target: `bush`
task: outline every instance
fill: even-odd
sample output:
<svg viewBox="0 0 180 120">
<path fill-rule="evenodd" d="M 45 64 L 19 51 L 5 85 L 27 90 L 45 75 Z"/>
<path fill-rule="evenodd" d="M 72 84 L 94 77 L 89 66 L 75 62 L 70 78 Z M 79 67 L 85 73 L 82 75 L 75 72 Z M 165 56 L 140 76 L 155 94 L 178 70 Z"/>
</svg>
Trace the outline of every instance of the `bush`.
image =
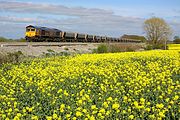
<svg viewBox="0 0 180 120">
<path fill-rule="evenodd" d="M 3 38 L 5 37 L 0 37 L 0 42 L 8 42 L 13 40 L 5 38 Z"/>
<path fill-rule="evenodd" d="M 148 44 L 145 49 L 146 50 L 160 49 L 165 50 L 165 45 L 164 44 L 160 44 L 152 45 Z M 166 44 L 166 50 L 168 50 L 168 46 Z"/>
<path fill-rule="evenodd" d="M 22 38 L 21 38 L 16 41 L 18 42 L 26 42 L 26 39 Z"/>
<path fill-rule="evenodd" d="M 180 44 L 180 38 L 176 38 L 178 39 L 173 40 L 173 43 L 178 44 Z"/>
<path fill-rule="evenodd" d="M 107 53 L 108 51 L 108 46 L 104 44 L 100 44 L 102 45 L 99 45 L 96 51 L 96 53 Z"/>
<path fill-rule="evenodd" d="M 151 45 L 147 45 L 145 48 L 145 50 L 152 50 L 153 48 L 153 46 Z"/>
<path fill-rule="evenodd" d="M 163 44 L 156 44 L 158 45 L 153 45 L 153 49 L 163 49 L 164 50 L 165 49 L 165 45 Z M 166 49 L 168 49 L 168 46 L 166 44 Z"/>
<path fill-rule="evenodd" d="M 47 51 L 51 53 L 55 53 L 55 51 L 51 49 L 47 49 Z"/>
<path fill-rule="evenodd" d="M 109 45 L 108 47 L 108 51 L 112 53 L 122 52 L 123 50 L 121 49 L 124 49 L 120 46 L 116 45 Z"/>
<path fill-rule="evenodd" d="M 64 50 L 68 51 L 69 49 L 68 48 L 64 48 Z"/>
<path fill-rule="evenodd" d="M 129 47 L 127 47 L 126 52 L 134 52 L 135 50 L 133 48 Z"/>
<path fill-rule="evenodd" d="M 19 63 L 22 59 L 24 56 L 22 52 L 20 51 L 18 51 L 16 52 L 4 54 L 0 53 L 0 64 L 7 63 Z"/>
<path fill-rule="evenodd" d="M 127 45 L 117 44 L 102 44 L 100 45 L 99 45 L 97 49 L 93 49 L 93 53 L 111 53 L 126 52 L 132 52 L 138 49 L 138 47 L 136 46 Z"/>
</svg>

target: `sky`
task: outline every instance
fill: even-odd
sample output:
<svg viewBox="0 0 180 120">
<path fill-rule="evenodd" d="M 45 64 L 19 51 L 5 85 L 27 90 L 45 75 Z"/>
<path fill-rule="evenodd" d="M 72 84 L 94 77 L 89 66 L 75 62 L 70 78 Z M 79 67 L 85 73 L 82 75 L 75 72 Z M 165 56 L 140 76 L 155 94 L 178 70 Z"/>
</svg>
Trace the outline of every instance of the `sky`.
<svg viewBox="0 0 180 120">
<path fill-rule="evenodd" d="M 145 20 L 154 17 L 159 17 L 164 19 L 170 26 L 173 32 L 172 36 L 180 36 L 180 0 L 0 0 L 0 36 L 8 38 L 16 39 L 25 37 L 25 27 L 28 25 L 32 25 L 41 26 L 60 29 L 60 30 L 65 31 L 83 33 L 99 35 L 104 35 L 114 37 L 119 37 L 124 34 L 135 35 L 145 35 L 143 28 L 143 24 Z"/>
</svg>

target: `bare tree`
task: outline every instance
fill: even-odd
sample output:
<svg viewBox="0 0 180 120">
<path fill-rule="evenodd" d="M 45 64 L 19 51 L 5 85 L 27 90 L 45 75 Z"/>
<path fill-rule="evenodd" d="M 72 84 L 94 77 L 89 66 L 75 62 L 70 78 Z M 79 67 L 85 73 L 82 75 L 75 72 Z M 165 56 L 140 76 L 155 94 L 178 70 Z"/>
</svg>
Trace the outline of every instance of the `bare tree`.
<svg viewBox="0 0 180 120">
<path fill-rule="evenodd" d="M 165 43 L 166 45 L 166 42 L 169 38 L 172 32 L 171 31 L 170 26 L 165 22 L 166 21 L 160 18 L 154 17 L 153 18 L 147 19 L 144 23 L 144 29 L 147 35 L 147 37 L 146 35 L 148 41 L 153 45 L 154 45 Z"/>
</svg>

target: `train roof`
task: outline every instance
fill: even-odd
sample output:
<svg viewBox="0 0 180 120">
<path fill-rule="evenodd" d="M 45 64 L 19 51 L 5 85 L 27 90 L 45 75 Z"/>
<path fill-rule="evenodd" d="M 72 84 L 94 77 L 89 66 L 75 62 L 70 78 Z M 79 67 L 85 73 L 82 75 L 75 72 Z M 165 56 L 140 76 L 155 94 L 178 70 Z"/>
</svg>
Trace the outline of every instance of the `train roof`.
<svg viewBox="0 0 180 120">
<path fill-rule="evenodd" d="M 63 32 L 61 30 L 54 28 L 50 28 L 38 26 L 28 25 L 30 26 L 28 26 L 25 28 L 32 27 L 36 29 L 47 30 L 47 31 L 51 30 L 55 30 L 61 32 Z"/>
</svg>

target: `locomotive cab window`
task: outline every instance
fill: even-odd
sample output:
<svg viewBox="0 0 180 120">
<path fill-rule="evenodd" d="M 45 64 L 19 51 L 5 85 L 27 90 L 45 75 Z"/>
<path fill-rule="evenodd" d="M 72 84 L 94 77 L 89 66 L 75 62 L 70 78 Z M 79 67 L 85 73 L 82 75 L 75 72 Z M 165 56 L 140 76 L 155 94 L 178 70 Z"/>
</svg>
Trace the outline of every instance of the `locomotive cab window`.
<svg viewBox="0 0 180 120">
<path fill-rule="evenodd" d="M 31 30 L 29 28 L 25 30 L 28 32 Z"/>
<path fill-rule="evenodd" d="M 33 29 L 32 27 L 31 31 L 35 31 L 34 27 Z"/>
</svg>

